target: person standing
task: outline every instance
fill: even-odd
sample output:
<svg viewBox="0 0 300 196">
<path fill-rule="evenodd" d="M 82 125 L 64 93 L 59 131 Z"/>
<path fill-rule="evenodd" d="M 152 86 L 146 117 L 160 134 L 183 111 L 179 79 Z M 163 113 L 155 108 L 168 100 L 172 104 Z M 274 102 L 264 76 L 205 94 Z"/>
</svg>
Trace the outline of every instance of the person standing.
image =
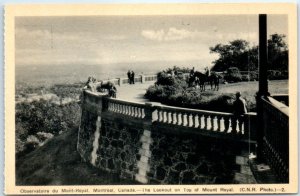
<svg viewBox="0 0 300 196">
<path fill-rule="evenodd" d="M 239 129 L 241 133 L 242 128 L 242 124 L 244 121 L 244 116 L 247 112 L 247 108 L 246 107 L 247 105 L 245 99 L 242 98 L 240 92 L 237 92 L 236 95 L 236 99 L 233 103 L 234 110 L 233 114 L 234 114 L 232 121 L 232 131 L 233 133 L 237 133 L 237 120 L 239 123 Z"/>
<path fill-rule="evenodd" d="M 131 74 L 132 84 L 135 84 L 134 77 L 135 79 L 135 74 L 133 70 L 132 69 Z"/>
<path fill-rule="evenodd" d="M 127 73 L 128 79 L 128 83 L 131 84 L 131 71 L 129 69 Z"/>
</svg>

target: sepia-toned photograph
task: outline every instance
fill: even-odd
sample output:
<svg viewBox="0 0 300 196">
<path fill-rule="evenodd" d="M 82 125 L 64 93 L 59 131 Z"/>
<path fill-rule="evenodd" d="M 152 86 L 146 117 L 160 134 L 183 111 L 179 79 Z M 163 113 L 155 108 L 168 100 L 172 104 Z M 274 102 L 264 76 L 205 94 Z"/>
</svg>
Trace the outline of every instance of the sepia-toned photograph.
<svg viewBox="0 0 300 196">
<path fill-rule="evenodd" d="M 288 13 L 270 13 L 266 12 L 238 14 L 233 13 L 223 14 L 193 14 L 180 12 L 171 14 L 125 14 L 74 15 L 17 15 L 13 17 L 12 35 L 14 51 L 9 52 L 14 58 L 11 75 L 6 75 L 6 82 L 11 81 L 13 99 L 10 113 L 13 126 L 6 127 L 6 134 L 13 134 L 12 147 L 13 164 L 9 165 L 14 183 L 8 185 L 21 188 L 17 194 L 109 194 L 169 194 L 176 191 L 187 194 L 264 193 L 291 193 L 283 186 L 298 180 L 295 169 L 291 171 L 291 164 L 290 153 L 297 150 L 297 142 L 292 145 L 290 138 L 297 136 L 295 124 L 291 133 L 290 118 L 290 103 L 294 104 L 296 89 L 291 82 L 295 74 L 291 75 L 291 65 L 296 71 L 296 64 L 291 59 L 291 51 L 295 55 L 295 46 L 291 46 L 291 18 Z M 93 185 L 93 189 L 84 189 L 81 185 Z M 264 185 L 257 189 L 247 185 Z M 81 186 L 80 190 L 66 186 Z M 61 187 L 56 191 L 46 187 Z M 22 189 L 29 186 L 40 189 Z"/>
</svg>

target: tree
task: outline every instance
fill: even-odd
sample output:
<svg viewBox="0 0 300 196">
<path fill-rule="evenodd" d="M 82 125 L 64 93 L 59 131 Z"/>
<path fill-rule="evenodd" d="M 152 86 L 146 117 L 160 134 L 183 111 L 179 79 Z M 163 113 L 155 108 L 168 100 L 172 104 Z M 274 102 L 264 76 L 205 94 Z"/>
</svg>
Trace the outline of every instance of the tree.
<svg viewBox="0 0 300 196">
<path fill-rule="evenodd" d="M 247 41 L 243 40 L 234 40 L 225 45 L 219 44 L 213 47 L 210 47 L 210 52 L 213 53 L 217 53 L 219 54 L 219 58 L 215 61 L 213 62 L 214 64 L 213 70 L 216 71 L 222 71 L 226 70 L 230 67 L 236 67 L 240 70 L 248 70 L 248 56 L 253 53 L 249 53 L 249 44 Z"/>
<path fill-rule="evenodd" d="M 224 71 L 231 67 L 236 67 L 242 71 L 249 71 L 247 70 L 253 71 L 258 69 L 258 46 L 250 47 L 248 41 L 238 39 L 230 42 L 224 45 L 222 44 L 218 44 L 213 47 L 210 47 L 210 52 L 219 54 L 219 58 L 213 62 L 214 65 L 212 69 L 214 71 Z M 268 63 L 269 69 L 285 71 L 288 70 L 288 52 L 287 45 L 285 41 L 285 35 L 277 34 L 272 34 L 268 40 Z"/>
<path fill-rule="evenodd" d="M 271 70 L 279 70 L 284 71 L 288 70 L 288 49 L 287 45 L 285 41 L 286 36 L 282 34 L 275 34 L 271 35 L 269 40 L 268 41 L 268 69 Z"/>
</svg>

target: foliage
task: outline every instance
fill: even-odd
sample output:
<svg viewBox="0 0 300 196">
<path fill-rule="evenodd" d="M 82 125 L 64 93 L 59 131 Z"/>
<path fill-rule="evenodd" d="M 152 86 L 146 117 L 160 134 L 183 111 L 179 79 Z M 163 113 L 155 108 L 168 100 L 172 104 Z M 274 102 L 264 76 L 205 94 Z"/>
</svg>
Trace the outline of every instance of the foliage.
<svg viewBox="0 0 300 196">
<path fill-rule="evenodd" d="M 17 154 L 25 154 L 33 150 L 37 147 L 41 145 L 46 141 L 56 135 L 69 129 L 74 127 L 78 127 L 80 118 L 80 105 L 76 102 L 80 92 L 81 86 L 76 84 L 74 85 L 55 85 L 49 88 L 43 88 L 45 92 L 50 93 L 56 92 L 61 100 L 63 98 L 71 100 L 67 103 L 63 104 L 53 100 L 46 100 L 42 98 L 31 102 L 26 101 L 18 102 L 16 105 L 16 111 L 15 115 L 16 121 L 16 148 Z M 18 92 L 27 92 L 36 93 L 41 89 L 37 87 L 36 91 L 31 90 L 33 89 L 28 90 L 25 87 Z"/>
<path fill-rule="evenodd" d="M 288 77 L 288 72 L 286 71 L 272 70 L 268 70 L 268 79 L 273 80 L 287 79 Z"/>
<path fill-rule="evenodd" d="M 176 73 L 176 72 L 179 73 L 189 73 L 190 72 L 190 68 L 184 67 L 173 66 L 172 68 L 168 68 L 164 71 L 167 73 L 171 73 L 172 71 Z"/>
<path fill-rule="evenodd" d="M 51 92 L 62 98 L 70 97 L 76 99 L 81 92 L 81 86 L 82 88 L 83 84 L 70 84 L 66 85 L 56 84 L 57 85 L 53 85 L 50 89 Z"/>
<path fill-rule="evenodd" d="M 213 62 L 214 64 L 212 71 L 222 71 L 226 70 L 231 67 L 236 67 L 242 71 L 253 71 L 258 69 L 258 46 L 250 47 L 248 42 L 244 40 L 236 40 L 229 42 L 229 44 L 218 44 L 213 47 L 210 47 L 210 52 L 219 54 L 219 58 Z M 268 64 L 269 68 L 279 70 L 283 70 L 288 71 L 288 50 L 287 45 L 285 41 L 285 35 L 279 34 L 272 34 L 268 40 Z"/>
<path fill-rule="evenodd" d="M 224 77 L 225 80 L 231 82 L 238 82 L 242 81 L 242 76 L 238 68 L 236 67 L 231 67 L 227 69 L 227 72 Z"/>
<path fill-rule="evenodd" d="M 168 75 L 164 72 L 160 72 L 158 76 L 158 80 L 156 84 L 149 87 L 146 92 L 145 97 L 151 101 L 161 102 L 161 103 L 174 106 L 201 109 L 211 110 L 225 112 L 231 112 L 232 104 L 235 98 L 234 93 L 225 93 L 221 94 L 216 91 L 208 91 L 202 92 L 198 89 L 192 88 L 194 87 L 189 88 L 187 82 L 184 78 L 180 78 L 176 76 L 172 76 Z M 239 74 L 239 78 L 241 81 L 241 75 L 238 68 L 230 68 L 228 71 L 227 77 L 233 77 Z M 255 111 L 255 99 L 251 100 L 254 104 L 250 104 L 250 109 Z"/>
</svg>

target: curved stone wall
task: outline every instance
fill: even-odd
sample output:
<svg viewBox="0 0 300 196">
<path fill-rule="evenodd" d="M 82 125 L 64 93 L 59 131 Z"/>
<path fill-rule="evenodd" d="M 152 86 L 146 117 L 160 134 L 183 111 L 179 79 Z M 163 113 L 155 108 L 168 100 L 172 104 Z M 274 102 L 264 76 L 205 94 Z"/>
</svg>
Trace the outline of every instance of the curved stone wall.
<svg viewBox="0 0 300 196">
<path fill-rule="evenodd" d="M 247 149 L 249 149 L 249 144 L 244 140 L 240 140 L 238 136 L 234 137 L 222 137 L 221 133 L 204 134 L 205 131 L 192 127 L 183 127 L 175 125 L 168 125 L 163 122 L 157 121 L 153 122 L 153 112 L 150 105 L 144 104 L 130 103 L 113 99 L 97 94 L 89 92 L 84 92 L 83 94 L 81 123 L 78 134 L 78 151 L 84 160 L 101 169 L 115 173 L 121 178 L 125 178 L 135 180 L 139 183 L 158 184 L 210 184 L 235 183 L 235 172 L 240 171 L 240 166 L 236 164 L 236 156 L 241 155 Z M 125 106 L 130 107 L 127 110 Z"/>
</svg>

